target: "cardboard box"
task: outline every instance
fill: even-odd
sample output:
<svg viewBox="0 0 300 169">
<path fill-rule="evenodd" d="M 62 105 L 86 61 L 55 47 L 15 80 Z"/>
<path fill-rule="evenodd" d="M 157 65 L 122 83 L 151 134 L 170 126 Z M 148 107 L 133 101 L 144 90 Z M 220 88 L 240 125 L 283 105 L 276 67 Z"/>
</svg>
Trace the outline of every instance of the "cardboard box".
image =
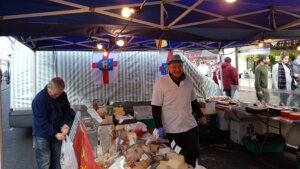
<svg viewBox="0 0 300 169">
<path fill-rule="evenodd" d="M 226 111 L 224 110 L 217 109 L 216 111 L 217 115 L 217 119 L 216 120 L 217 124 L 217 128 L 224 131 L 229 130 L 230 120 L 227 116 L 226 118 Z"/>
<path fill-rule="evenodd" d="M 240 106 L 245 109 L 246 107 L 253 106 L 255 104 L 248 102 L 240 102 Z"/>
<path fill-rule="evenodd" d="M 230 139 L 234 142 L 239 144 L 243 144 L 242 139 L 246 136 L 252 136 L 256 133 L 257 127 L 258 120 L 244 121 L 237 121 L 231 120 L 230 125 Z"/>
<path fill-rule="evenodd" d="M 201 102 L 199 103 L 201 108 L 200 108 L 204 115 L 205 114 L 216 114 L 216 104 L 214 103 L 207 103 Z"/>
<path fill-rule="evenodd" d="M 152 107 L 150 106 L 133 106 L 133 108 L 134 112 L 138 113 L 136 115 L 136 119 L 138 120 L 149 119 L 153 119 L 152 112 Z"/>
</svg>

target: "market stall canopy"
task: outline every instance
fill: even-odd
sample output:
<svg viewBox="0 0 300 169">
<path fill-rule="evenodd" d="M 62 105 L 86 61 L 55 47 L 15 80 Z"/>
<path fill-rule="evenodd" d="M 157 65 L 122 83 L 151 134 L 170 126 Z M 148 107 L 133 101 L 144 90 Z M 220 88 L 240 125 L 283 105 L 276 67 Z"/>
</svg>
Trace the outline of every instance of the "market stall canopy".
<svg viewBox="0 0 300 169">
<path fill-rule="evenodd" d="M 228 3 L 223 0 L 149 0 L 145 3 L 141 0 L 70 0 L 66 1 L 60 0 L 2 0 L 0 6 L 0 36 L 14 36 L 31 48 L 35 50 L 96 50 L 95 43 L 103 43 L 105 48 L 111 48 L 125 50 L 132 50 L 157 49 L 156 44 L 153 39 L 163 39 L 168 41 L 167 48 L 172 49 L 176 48 L 183 49 L 205 49 L 241 46 L 256 40 L 271 39 L 293 39 L 300 38 L 300 1 L 292 0 L 238 0 L 234 3 Z M 121 17 L 121 8 L 126 7 L 139 8 L 143 6 L 141 13 L 134 14 L 134 17 L 128 18 Z M 129 45 L 122 47 L 111 47 L 116 37 L 123 38 L 127 41 Z"/>
</svg>

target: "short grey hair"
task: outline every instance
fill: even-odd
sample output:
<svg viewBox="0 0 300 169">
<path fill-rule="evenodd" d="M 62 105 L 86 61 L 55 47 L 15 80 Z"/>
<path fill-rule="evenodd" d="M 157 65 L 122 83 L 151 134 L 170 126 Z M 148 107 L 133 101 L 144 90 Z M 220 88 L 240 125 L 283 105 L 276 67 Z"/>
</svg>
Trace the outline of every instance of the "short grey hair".
<svg viewBox="0 0 300 169">
<path fill-rule="evenodd" d="M 58 77 L 57 77 L 53 78 L 53 79 L 49 81 L 48 86 L 50 89 L 54 89 L 58 90 L 63 91 L 65 87 L 65 84 L 62 78 Z"/>
</svg>

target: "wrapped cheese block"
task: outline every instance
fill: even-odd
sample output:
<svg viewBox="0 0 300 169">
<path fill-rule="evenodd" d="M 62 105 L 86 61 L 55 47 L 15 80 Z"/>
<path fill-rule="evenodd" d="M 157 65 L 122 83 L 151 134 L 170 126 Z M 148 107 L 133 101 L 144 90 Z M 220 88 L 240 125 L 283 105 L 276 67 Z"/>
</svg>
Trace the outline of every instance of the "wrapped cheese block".
<svg viewBox="0 0 300 169">
<path fill-rule="evenodd" d="M 129 145 L 132 145 L 137 143 L 137 136 L 135 132 L 128 132 L 127 135 L 129 143 Z"/>
<path fill-rule="evenodd" d="M 185 163 L 183 163 L 174 159 L 170 159 L 167 164 L 173 169 L 182 169 L 180 167 Z"/>
<path fill-rule="evenodd" d="M 115 107 L 114 110 L 114 115 L 125 115 L 124 108 L 122 107 Z"/>
<path fill-rule="evenodd" d="M 158 144 L 150 144 L 150 149 L 152 153 L 156 153 L 159 146 Z"/>
<path fill-rule="evenodd" d="M 171 169 L 171 167 L 165 164 L 161 164 L 155 169 Z"/>
<path fill-rule="evenodd" d="M 180 163 L 184 163 L 184 156 L 179 154 L 174 153 L 171 153 L 167 154 L 168 159 L 173 159 L 180 162 Z"/>
</svg>

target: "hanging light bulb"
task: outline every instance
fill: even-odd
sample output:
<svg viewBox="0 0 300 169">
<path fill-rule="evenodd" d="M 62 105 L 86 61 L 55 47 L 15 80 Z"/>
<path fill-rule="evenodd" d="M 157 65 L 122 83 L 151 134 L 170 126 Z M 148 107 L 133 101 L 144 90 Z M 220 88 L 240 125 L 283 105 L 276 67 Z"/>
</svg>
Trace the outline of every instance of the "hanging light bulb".
<svg viewBox="0 0 300 169">
<path fill-rule="evenodd" d="M 224 0 L 228 3 L 232 3 L 236 2 L 236 0 Z"/>
<path fill-rule="evenodd" d="M 100 50 L 103 49 L 103 45 L 101 44 L 97 44 L 97 48 Z"/>
<path fill-rule="evenodd" d="M 128 18 L 129 17 L 135 12 L 133 8 L 130 8 L 126 7 L 122 9 L 121 13 L 123 17 Z"/>
<path fill-rule="evenodd" d="M 258 47 L 262 48 L 264 45 L 264 43 L 263 42 L 259 42 Z"/>
<path fill-rule="evenodd" d="M 105 51 L 103 54 L 103 56 L 108 56 L 108 51 Z"/>
<path fill-rule="evenodd" d="M 121 40 L 117 40 L 116 43 L 117 45 L 121 47 L 125 45 L 125 44 L 124 40 L 120 39 Z"/>
<path fill-rule="evenodd" d="M 300 51 L 300 46 L 297 46 L 297 51 Z"/>
</svg>

